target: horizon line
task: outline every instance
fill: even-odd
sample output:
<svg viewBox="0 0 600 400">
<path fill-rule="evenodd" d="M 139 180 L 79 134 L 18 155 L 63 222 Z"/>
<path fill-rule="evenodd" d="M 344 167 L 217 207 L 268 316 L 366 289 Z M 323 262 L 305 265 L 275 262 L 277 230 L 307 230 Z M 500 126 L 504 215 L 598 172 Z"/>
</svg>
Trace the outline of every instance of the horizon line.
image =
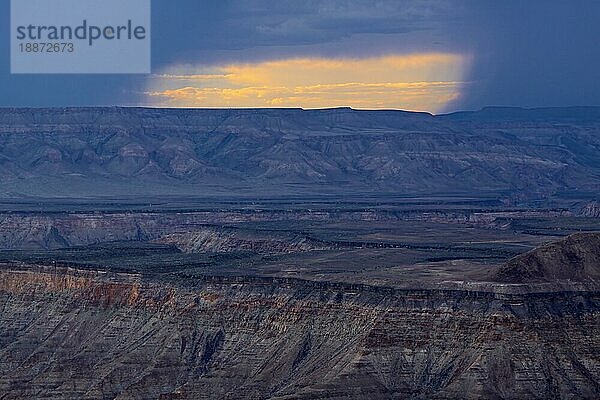
<svg viewBox="0 0 600 400">
<path fill-rule="evenodd" d="M 118 105 L 76 106 L 70 105 L 68 106 L 0 106 L 0 110 L 47 110 L 70 109 L 135 109 L 158 110 L 174 110 L 181 111 L 185 110 L 194 111 L 192 110 L 251 111 L 270 110 L 275 111 L 279 110 L 284 111 L 327 111 L 346 110 L 360 112 L 398 112 L 418 114 L 424 114 L 432 116 L 441 116 L 459 113 L 478 112 L 491 109 L 499 109 L 522 110 L 527 111 L 561 109 L 592 109 L 596 108 L 600 109 L 600 105 L 579 105 L 557 106 L 540 106 L 530 107 L 503 105 L 490 105 L 482 107 L 478 109 L 465 109 L 438 113 L 434 113 L 427 111 L 412 110 L 396 108 L 355 108 L 348 106 L 340 106 L 316 108 L 290 107 L 167 107 L 136 105 Z"/>
</svg>

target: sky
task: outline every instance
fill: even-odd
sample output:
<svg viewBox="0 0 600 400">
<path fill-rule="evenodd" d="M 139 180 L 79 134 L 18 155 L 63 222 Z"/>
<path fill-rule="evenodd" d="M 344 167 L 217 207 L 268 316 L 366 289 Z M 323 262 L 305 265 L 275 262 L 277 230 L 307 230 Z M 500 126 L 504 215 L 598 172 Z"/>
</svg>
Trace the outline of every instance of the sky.
<svg viewBox="0 0 600 400">
<path fill-rule="evenodd" d="M 198 0 L 152 0 L 152 73 L 145 75 L 11 75 L 9 53 L 9 0 L 0 0 L 0 106 L 109 106 L 198 107 L 292 107 L 315 108 L 346 106 L 364 109 L 403 109 L 438 113 L 480 108 L 494 105 L 532 107 L 584 105 L 600 105 L 600 47 L 597 42 L 600 35 L 600 1 L 591 0 L 569 1 L 550 0 L 458 1 L 449 0 L 343 1 L 339 0 L 277 1 L 241 0 L 202 1 Z"/>
</svg>

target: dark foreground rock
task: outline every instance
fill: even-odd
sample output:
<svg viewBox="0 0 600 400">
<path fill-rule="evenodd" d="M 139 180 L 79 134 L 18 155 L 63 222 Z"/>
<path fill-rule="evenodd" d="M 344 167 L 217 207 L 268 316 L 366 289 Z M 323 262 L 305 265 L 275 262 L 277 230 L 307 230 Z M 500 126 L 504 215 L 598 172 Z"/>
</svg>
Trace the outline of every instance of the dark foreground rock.
<svg viewBox="0 0 600 400">
<path fill-rule="evenodd" d="M 525 286 L 489 285 L 484 289 L 451 288 L 406 289 L 270 278 L 180 277 L 176 280 L 162 281 L 141 276 L 22 265 L 4 265 L 0 271 L 0 398 L 5 399 L 35 398 L 128 399 L 392 399 L 597 398 L 600 394 L 600 293 L 596 290 L 537 291 Z"/>
</svg>

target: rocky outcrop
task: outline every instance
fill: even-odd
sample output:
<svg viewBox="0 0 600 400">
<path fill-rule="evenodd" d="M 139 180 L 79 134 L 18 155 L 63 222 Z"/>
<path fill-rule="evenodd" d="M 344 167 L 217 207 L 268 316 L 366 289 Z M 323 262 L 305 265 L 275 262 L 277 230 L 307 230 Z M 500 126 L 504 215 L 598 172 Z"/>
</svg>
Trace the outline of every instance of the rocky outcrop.
<svg viewBox="0 0 600 400">
<path fill-rule="evenodd" d="M 597 201 L 593 201 L 585 204 L 580 209 L 578 214 L 582 216 L 588 217 L 592 217 L 596 218 L 600 217 L 600 203 Z"/>
<path fill-rule="evenodd" d="M 534 249 L 510 260 L 496 272 L 493 280 L 512 283 L 553 282 L 559 280 L 564 280 L 588 282 L 600 282 L 600 233 L 577 233 L 560 240 Z"/>
<path fill-rule="evenodd" d="M 597 292 L 533 293 L 500 293 L 493 290 L 405 289 L 269 278 L 182 277 L 159 281 L 141 276 L 19 265 L 3 266 L 0 280 L 0 393 L 5 399 L 28 398 L 137 399 L 142 398 L 219 399 L 312 399 L 471 398 L 597 398 L 600 393 L 600 365 L 597 359 L 600 330 L 600 298 Z"/>
<path fill-rule="evenodd" d="M 199 230 L 167 234 L 159 238 L 154 242 L 169 245 L 174 245 L 181 250 L 188 253 L 221 253 L 247 251 L 266 254 L 287 253 L 326 249 L 331 247 L 322 242 L 297 234 L 272 232 L 252 231 L 240 229 L 209 227 Z"/>
</svg>

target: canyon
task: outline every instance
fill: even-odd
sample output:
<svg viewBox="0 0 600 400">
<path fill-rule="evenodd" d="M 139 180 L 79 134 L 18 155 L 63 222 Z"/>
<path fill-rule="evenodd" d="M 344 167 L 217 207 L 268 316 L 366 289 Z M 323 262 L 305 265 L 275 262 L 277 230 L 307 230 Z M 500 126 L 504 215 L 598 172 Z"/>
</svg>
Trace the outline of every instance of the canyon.
<svg viewBox="0 0 600 400">
<path fill-rule="evenodd" d="M 599 315 L 600 299 L 597 283 L 578 286 L 567 282 L 554 282 L 557 287 L 485 283 L 412 289 L 277 278 L 225 277 L 192 277 L 182 274 L 160 277 L 75 269 L 57 266 L 15 264 L 2 266 L 0 277 L 1 330 L 0 337 L 1 370 L 0 391 L 4 398 L 224 398 L 321 399 L 462 398 L 466 392 L 470 398 L 595 398 L 599 391 Z"/>
<path fill-rule="evenodd" d="M 112 108 L 0 109 L 0 399 L 351 399 L 597 399 L 600 395 L 600 235 L 598 187 L 600 183 L 600 107 L 525 109 L 496 107 L 445 115 L 389 111 L 270 109 L 240 110 Z"/>
</svg>

